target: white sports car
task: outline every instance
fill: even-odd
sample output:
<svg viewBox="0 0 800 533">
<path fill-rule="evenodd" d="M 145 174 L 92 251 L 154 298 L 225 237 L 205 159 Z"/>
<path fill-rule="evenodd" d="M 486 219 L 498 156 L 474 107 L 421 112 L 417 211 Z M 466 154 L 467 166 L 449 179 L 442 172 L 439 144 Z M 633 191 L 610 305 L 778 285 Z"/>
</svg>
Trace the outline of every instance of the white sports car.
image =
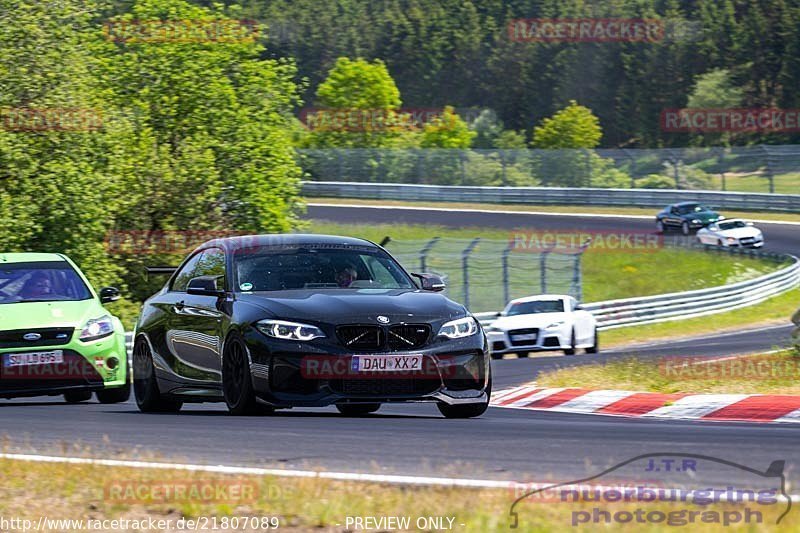
<svg viewBox="0 0 800 533">
<path fill-rule="evenodd" d="M 731 219 L 713 223 L 697 231 L 697 239 L 703 244 L 727 247 L 748 247 L 757 248 L 763 246 L 764 240 L 762 232 L 751 222 L 739 219 Z"/>
<path fill-rule="evenodd" d="M 563 350 L 565 355 L 574 355 L 577 348 L 584 348 L 587 353 L 597 353 L 599 344 L 596 320 L 592 314 L 582 309 L 575 298 L 565 295 L 539 295 L 512 300 L 507 306 L 485 330 L 489 341 L 493 358 L 498 359 L 504 354 L 514 352 L 521 356 L 527 356 L 530 351 Z"/>
</svg>

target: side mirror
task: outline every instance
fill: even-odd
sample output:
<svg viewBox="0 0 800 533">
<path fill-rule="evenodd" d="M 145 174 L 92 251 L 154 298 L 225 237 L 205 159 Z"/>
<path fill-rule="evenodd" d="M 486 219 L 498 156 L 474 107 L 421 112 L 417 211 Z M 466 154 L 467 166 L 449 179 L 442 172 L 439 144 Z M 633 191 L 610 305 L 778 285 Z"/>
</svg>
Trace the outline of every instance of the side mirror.
<svg viewBox="0 0 800 533">
<path fill-rule="evenodd" d="M 200 276 L 190 280 L 187 287 L 187 293 L 192 295 L 213 296 L 220 296 L 224 295 L 224 291 L 217 286 L 218 276 Z"/>
<path fill-rule="evenodd" d="M 713 224 L 708 226 L 708 229 L 712 231 L 718 231 L 719 229 L 719 227 L 717 225 Z"/>
<path fill-rule="evenodd" d="M 436 292 L 443 291 L 447 286 L 439 275 L 427 273 L 412 273 L 412 276 L 417 277 L 420 281 L 421 289 Z"/>
<path fill-rule="evenodd" d="M 116 301 L 120 299 L 120 292 L 117 288 L 113 287 L 105 287 L 100 290 L 99 296 L 101 303 L 110 303 Z"/>
</svg>

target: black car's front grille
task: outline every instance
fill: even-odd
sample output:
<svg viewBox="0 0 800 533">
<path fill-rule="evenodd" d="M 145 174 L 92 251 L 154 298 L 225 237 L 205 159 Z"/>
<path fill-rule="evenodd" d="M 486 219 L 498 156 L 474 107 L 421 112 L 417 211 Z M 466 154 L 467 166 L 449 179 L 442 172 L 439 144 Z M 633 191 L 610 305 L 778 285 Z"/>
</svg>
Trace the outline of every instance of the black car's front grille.
<svg viewBox="0 0 800 533">
<path fill-rule="evenodd" d="M 336 332 L 339 342 L 347 348 L 355 351 L 370 352 L 387 350 L 392 351 L 403 351 L 416 349 L 425 345 L 430 337 L 432 327 L 428 324 L 403 324 L 386 327 L 375 325 L 344 325 L 337 327 Z"/>
<path fill-rule="evenodd" d="M 425 345 L 430 335 L 431 329 L 430 325 L 426 324 L 404 324 L 390 327 L 388 334 L 388 344 L 391 351 L 400 351 L 418 348 Z"/>
<path fill-rule="evenodd" d="M 522 329 L 511 330 L 508 332 L 511 344 L 514 346 L 520 346 L 535 345 L 538 339 L 539 328 L 528 328 Z M 524 339 L 518 338 L 522 336 L 526 337 Z"/>
<path fill-rule="evenodd" d="M 69 328 L 33 328 L 27 329 L 0 331 L 0 349 L 13 348 L 20 348 L 65 345 L 69 343 L 75 329 Z M 26 340 L 24 337 L 29 335 L 32 340 Z"/>
<path fill-rule="evenodd" d="M 368 325 L 346 325 L 337 327 L 336 331 L 339 341 L 346 347 L 353 350 L 370 351 L 379 350 L 384 346 L 385 340 L 385 332 L 380 326 Z"/>
<path fill-rule="evenodd" d="M 441 382 L 437 379 L 414 378 L 386 379 L 367 378 L 365 379 L 350 379 L 334 380 L 330 382 L 330 387 L 335 392 L 354 397 L 384 397 L 429 394 L 434 392 L 440 388 Z"/>
</svg>

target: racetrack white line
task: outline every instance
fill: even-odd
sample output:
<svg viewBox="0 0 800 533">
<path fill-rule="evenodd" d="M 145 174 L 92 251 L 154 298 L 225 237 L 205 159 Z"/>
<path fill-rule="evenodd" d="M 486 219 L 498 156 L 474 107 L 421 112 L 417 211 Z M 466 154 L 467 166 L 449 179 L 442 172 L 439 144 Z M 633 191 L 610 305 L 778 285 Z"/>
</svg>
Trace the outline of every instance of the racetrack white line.
<svg viewBox="0 0 800 533">
<path fill-rule="evenodd" d="M 486 209 L 409 206 L 379 205 L 322 203 L 314 202 L 305 204 L 312 207 L 364 208 L 371 209 L 400 210 L 435 211 L 450 212 L 477 213 L 489 213 L 521 215 L 556 216 L 563 217 L 589 217 L 647 220 L 654 220 L 655 215 L 631 215 L 600 213 L 576 213 L 506 210 L 496 210 Z M 747 217 L 743 217 L 749 220 L 761 224 L 771 224 L 800 226 L 800 222 L 780 221 L 753 219 Z"/>
</svg>

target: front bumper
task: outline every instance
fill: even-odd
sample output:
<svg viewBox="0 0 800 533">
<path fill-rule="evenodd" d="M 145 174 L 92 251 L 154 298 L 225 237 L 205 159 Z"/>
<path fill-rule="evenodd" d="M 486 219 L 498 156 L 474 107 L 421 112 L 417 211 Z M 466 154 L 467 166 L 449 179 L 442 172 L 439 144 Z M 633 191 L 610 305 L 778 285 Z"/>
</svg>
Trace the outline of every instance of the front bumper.
<svg viewBox="0 0 800 533">
<path fill-rule="evenodd" d="M 359 373 L 352 368 L 352 356 L 363 354 L 350 352 L 331 343 L 302 343 L 269 339 L 253 329 L 245 337 L 249 349 L 254 388 L 262 400 L 279 407 L 319 407 L 340 403 L 438 402 L 452 404 L 487 403 L 489 394 L 490 359 L 485 337 L 479 333 L 469 338 L 436 343 L 416 350 L 405 352 L 375 352 L 368 355 L 418 355 L 422 357 L 422 370 L 412 371 Z"/>
<path fill-rule="evenodd" d="M 124 386 L 127 382 L 128 364 L 124 332 L 116 332 L 105 338 L 86 343 L 77 340 L 77 332 L 67 344 L 28 347 L 0 348 L 0 398 L 5 398 L 62 394 L 66 392 L 80 390 L 96 391 Z M 39 352 L 50 352 L 59 350 L 63 355 L 63 362 L 21 366 L 8 366 L 8 354 L 21 354 Z"/>
<path fill-rule="evenodd" d="M 534 339 L 527 338 L 534 332 L 528 332 L 518 335 L 508 331 L 487 331 L 488 343 L 492 354 L 496 355 L 508 353 L 559 350 L 571 348 L 571 331 L 564 328 L 541 329 L 537 328 L 529 328 L 536 330 Z"/>
</svg>

